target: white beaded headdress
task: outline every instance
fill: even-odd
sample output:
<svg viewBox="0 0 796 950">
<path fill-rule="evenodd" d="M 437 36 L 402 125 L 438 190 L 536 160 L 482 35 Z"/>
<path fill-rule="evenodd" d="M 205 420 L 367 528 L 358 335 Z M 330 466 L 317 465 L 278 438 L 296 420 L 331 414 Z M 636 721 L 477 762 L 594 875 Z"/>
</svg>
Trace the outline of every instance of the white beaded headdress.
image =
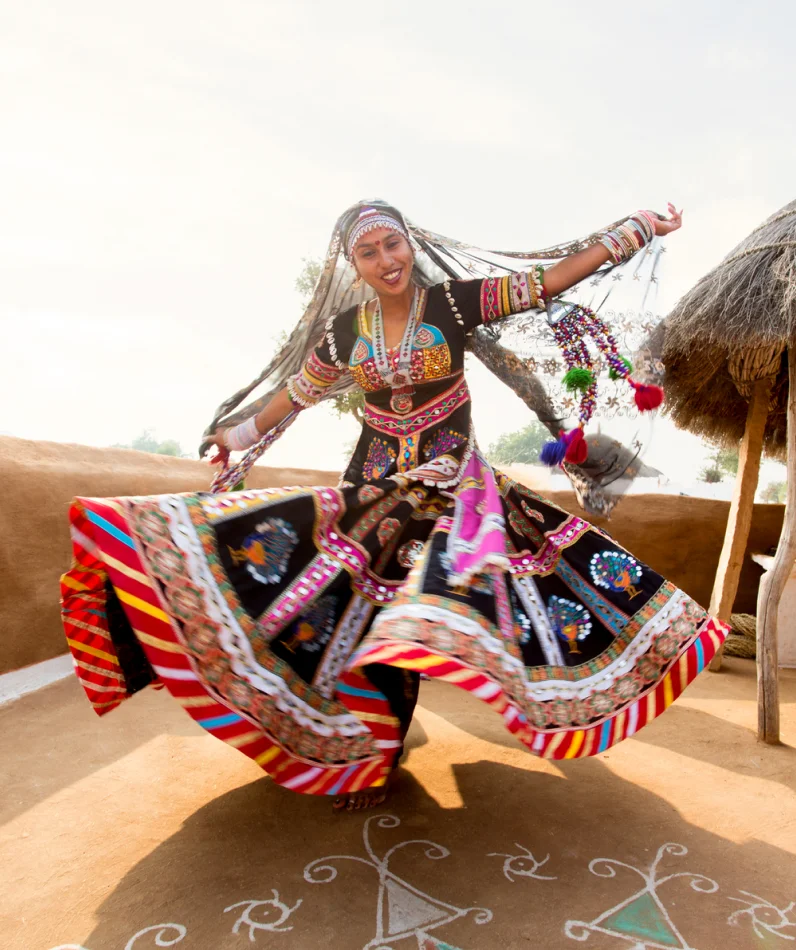
<svg viewBox="0 0 796 950">
<path fill-rule="evenodd" d="M 402 222 L 383 210 L 372 208 L 364 208 L 350 227 L 345 237 L 345 256 L 348 261 L 352 260 L 354 250 L 357 244 L 366 233 L 380 228 L 392 230 L 401 234 L 409 241 L 409 234 Z"/>
</svg>

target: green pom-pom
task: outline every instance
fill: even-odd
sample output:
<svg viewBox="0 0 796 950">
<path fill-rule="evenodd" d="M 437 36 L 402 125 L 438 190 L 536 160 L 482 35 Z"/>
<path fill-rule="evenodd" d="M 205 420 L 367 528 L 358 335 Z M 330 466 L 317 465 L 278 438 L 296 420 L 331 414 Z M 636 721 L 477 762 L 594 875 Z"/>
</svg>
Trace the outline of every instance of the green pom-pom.
<svg viewBox="0 0 796 950">
<path fill-rule="evenodd" d="M 620 358 L 626 367 L 629 374 L 633 372 L 633 366 L 630 360 L 624 357 L 620 356 Z M 616 381 L 622 378 L 616 371 L 613 367 L 609 371 L 609 379 Z"/>
<path fill-rule="evenodd" d="M 594 376 L 591 370 L 583 368 L 573 368 L 568 371 L 563 378 L 562 382 L 566 390 L 570 392 L 585 392 L 594 382 Z"/>
</svg>

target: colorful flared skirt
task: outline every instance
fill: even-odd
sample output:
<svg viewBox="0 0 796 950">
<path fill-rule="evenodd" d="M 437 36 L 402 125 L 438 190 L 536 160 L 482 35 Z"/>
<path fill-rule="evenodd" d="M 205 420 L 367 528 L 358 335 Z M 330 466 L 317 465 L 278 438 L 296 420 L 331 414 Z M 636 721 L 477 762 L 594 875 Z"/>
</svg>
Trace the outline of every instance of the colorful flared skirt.
<svg viewBox="0 0 796 950">
<path fill-rule="evenodd" d="M 533 754 L 556 759 L 596 755 L 630 736 L 664 711 L 705 667 L 727 632 L 688 596 L 631 555 L 605 533 L 493 469 L 475 452 L 459 485 L 445 491 L 405 474 L 353 486 L 251 490 L 226 495 L 196 494 L 76 500 L 70 512 L 75 562 L 62 581 L 63 621 L 76 672 L 100 716 L 148 685 L 165 687 L 199 725 L 253 759 L 281 785 L 306 794 L 340 794 L 382 784 L 397 760 L 412 715 L 420 673 L 449 682 L 473 694 L 502 716 L 506 726 Z"/>
</svg>

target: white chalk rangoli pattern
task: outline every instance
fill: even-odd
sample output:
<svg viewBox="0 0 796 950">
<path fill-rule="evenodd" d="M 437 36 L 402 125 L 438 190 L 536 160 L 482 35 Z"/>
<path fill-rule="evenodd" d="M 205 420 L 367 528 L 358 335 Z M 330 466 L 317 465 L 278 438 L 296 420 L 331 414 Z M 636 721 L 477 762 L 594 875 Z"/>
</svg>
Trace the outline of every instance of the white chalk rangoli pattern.
<svg viewBox="0 0 796 950">
<path fill-rule="evenodd" d="M 729 900 L 744 904 L 744 908 L 737 910 L 729 916 L 727 923 L 732 926 L 739 926 L 742 917 L 748 916 L 751 921 L 754 932 L 758 937 L 765 939 L 768 934 L 790 941 L 796 941 L 796 914 L 792 913 L 796 907 L 796 902 L 792 901 L 783 908 L 779 908 L 766 899 L 740 889 L 739 893 L 746 896 L 742 898 L 730 897 Z M 792 929 L 794 934 L 784 934 L 782 929 Z"/>
<path fill-rule="evenodd" d="M 389 861 L 399 849 L 412 845 L 422 845 L 426 857 L 433 861 L 449 857 L 449 850 L 429 840 L 414 839 L 401 842 L 391 848 L 379 859 L 370 842 L 370 830 L 374 823 L 380 828 L 394 828 L 400 826 L 400 820 L 391 814 L 369 817 L 364 825 L 363 842 L 368 858 L 351 855 L 332 855 L 312 861 L 304 869 L 304 879 L 313 884 L 329 883 L 337 878 L 338 870 L 329 862 L 352 861 L 373 868 L 378 875 L 379 885 L 376 912 L 376 936 L 364 946 L 362 950 L 393 950 L 390 944 L 411 938 L 416 938 L 418 950 L 434 946 L 441 947 L 447 946 L 430 936 L 430 932 L 472 913 L 474 922 L 479 925 L 488 923 L 493 917 L 491 910 L 477 907 L 459 908 L 426 894 L 389 870 Z"/>
<path fill-rule="evenodd" d="M 511 882 L 515 882 L 515 876 L 519 876 L 548 881 L 557 880 L 555 876 L 545 876 L 536 872 L 550 860 L 549 853 L 543 860 L 537 860 L 531 851 L 518 843 L 514 843 L 524 854 L 513 855 L 502 853 L 489 853 L 488 856 L 499 856 L 505 858 L 502 870 L 505 877 Z"/>
<path fill-rule="evenodd" d="M 378 858 L 370 842 L 372 828 L 393 829 L 401 824 L 393 814 L 368 817 L 363 826 L 363 842 L 367 857 L 347 854 L 328 856 L 314 860 L 304 867 L 304 879 L 311 884 L 328 884 L 336 879 L 339 871 L 331 862 L 350 861 L 372 868 L 378 876 L 378 894 L 376 908 L 376 935 L 362 950 L 394 950 L 393 944 L 408 940 L 416 941 L 417 950 L 458 950 L 430 933 L 470 914 L 473 923 L 482 925 L 492 921 L 492 911 L 481 907 L 460 908 L 428 895 L 389 869 L 389 862 L 396 852 L 411 845 L 420 845 L 426 858 L 437 861 L 450 856 L 450 850 L 425 838 L 401 841 Z M 604 935 L 621 941 L 630 950 L 695 950 L 676 926 L 669 909 L 658 892 L 663 886 L 679 878 L 687 880 L 691 889 L 702 894 L 717 893 L 719 884 L 705 875 L 684 871 L 658 877 L 660 865 L 665 856 L 682 857 L 689 853 L 682 844 L 668 843 L 661 846 L 647 870 L 612 858 L 597 858 L 589 863 L 589 871 L 598 878 L 617 879 L 617 869 L 629 871 L 641 878 L 644 885 L 590 921 L 568 920 L 563 928 L 567 938 L 584 943 L 593 935 Z M 760 940 L 796 942 L 796 900 L 781 907 L 751 892 L 740 890 L 730 900 L 742 905 L 727 918 L 728 926 L 750 928 Z M 257 943 L 257 932 L 286 933 L 295 929 L 287 922 L 304 901 L 299 898 L 292 906 L 284 902 L 275 888 L 270 899 L 239 901 L 225 908 L 224 913 L 240 910 L 231 933 L 247 935 L 250 943 Z M 513 884 L 520 876 L 542 881 L 555 881 L 559 878 L 539 873 L 551 858 L 549 854 L 539 861 L 528 848 L 517 843 L 518 853 L 490 852 L 489 857 L 503 857 L 502 875 Z M 124 945 L 124 950 L 175 947 L 187 936 L 187 927 L 174 923 L 162 923 L 141 929 Z M 50 950 L 88 950 L 83 944 L 60 944 Z"/>
<path fill-rule="evenodd" d="M 240 914 L 232 929 L 232 934 L 238 934 L 243 926 L 249 927 L 249 938 L 251 942 L 255 942 L 255 931 L 260 930 L 272 932 L 286 932 L 292 930 L 293 926 L 282 926 L 293 913 L 303 903 L 300 898 L 292 908 L 282 902 L 276 889 L 272 889 L 273 898 L 266 900 L 250 900 L 238 902 L 224 909 L 225 913 L 241 907 L 245 907 L 244 911 Z M 267 918 L 259 921 L 251 919 L 252 912 L 257 910 Z M 273 911 L 278 911 L 279 917 L 275 920 L 267 920 Z M 268 910 L 262 910 L 267 906 Z"/>
<path fill-rule="evenodd" d="M 147 934 L 154 933 L 155 946 L 159 948 L 166 948 L 171 947 L 182 941 L 187 934 L 187 930 L 183 925 L 170 923 L 163 923 L 144 928 L 135 934 L 126 944 L 124 950 L 133 950 L 139 938 Z M 61 944 L 51 950 L 87 950 L 82 945 L 72 944 Z M 169 930 L 177 931 L 177 936 L 172 939 L 165 936 Z"/>
<path fill-rule="evenodd" d="M 563 931 L 571 939 L 585 943 L 591 934 L 603 934 L 623 940 L 631 944 L 631 950 L 696 950 L 685 939 L 675 924 L 658 893 L 659 888 L 670 881 L 680 878 L 687 879 L 692 890 L 702 893 L 715 893 L 719 888 L 718 883 L 703 875 L 681 871 L 658 878 L 658 866 L 665 855 L 684 856 L 689 852 L 682 844 L 668 843 L 660 846 L 648 872 L 614 859 L 599 858 L 592 861 L 589 866 L 591 873 L 598 877 L 613 878 L 617 876 L 616 868 L 624 868 L 641 877 L 644 882 L 643 887 L 589 922 L 568 920 Z"/>
</svg>

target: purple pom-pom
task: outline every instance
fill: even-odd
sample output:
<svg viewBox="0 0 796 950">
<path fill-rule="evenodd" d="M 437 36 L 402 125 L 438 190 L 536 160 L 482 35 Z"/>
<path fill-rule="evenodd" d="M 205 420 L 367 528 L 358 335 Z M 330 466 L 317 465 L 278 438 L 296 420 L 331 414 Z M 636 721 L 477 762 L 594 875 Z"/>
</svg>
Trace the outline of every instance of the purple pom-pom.
<svg viewBox="0 0 796 950">
<path fill-rule="evenodd" d="M 549 441 L 544 444 L 540 453 L 540 461 L 551 468 L 559 466 L 563 461 L 567 451 L 568 445 L 565 439 L 562 437 L 555 441 Z"/>
</svg>

